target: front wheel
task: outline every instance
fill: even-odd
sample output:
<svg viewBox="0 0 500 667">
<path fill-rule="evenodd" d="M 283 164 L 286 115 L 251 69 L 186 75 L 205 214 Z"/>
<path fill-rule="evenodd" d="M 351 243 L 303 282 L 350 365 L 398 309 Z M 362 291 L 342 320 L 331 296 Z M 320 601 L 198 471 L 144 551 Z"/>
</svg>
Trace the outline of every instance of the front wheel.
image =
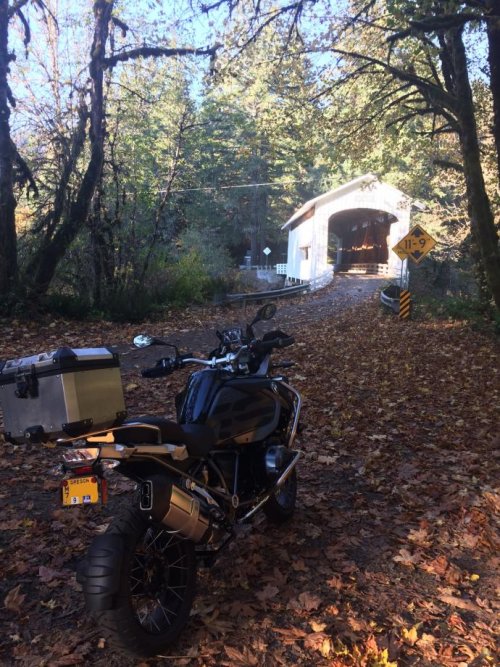
<svg viewBox="0 0 500 667">
<path fill-rule="evenodd" d="M 114 608 L 98 613 L 97 618 L 102 630 L 111 643 L 140 656 L 152 656 L 162 651 L 178 637 L 188 620 L 195 592 L 196 576 L 196 563 L 193 543 L 156 525 L 145 522 L 140 512 L 132 506 L 111 524 L 107 532 L 121 536 L 124 544 L 121 564 L 117 563 L 121 571 L 119 587 Z"/>
<path fill-rule="evenodd" d="M 269 520 L 275 523 L 282 523 L 290 519 L 293 514 L 295 509 L 297 490 L 297 477 L 296 468 L 295 467 L 281 487 L 275 491 L 268 501 L 264 504 L 263 509 Z"/>
</svg>

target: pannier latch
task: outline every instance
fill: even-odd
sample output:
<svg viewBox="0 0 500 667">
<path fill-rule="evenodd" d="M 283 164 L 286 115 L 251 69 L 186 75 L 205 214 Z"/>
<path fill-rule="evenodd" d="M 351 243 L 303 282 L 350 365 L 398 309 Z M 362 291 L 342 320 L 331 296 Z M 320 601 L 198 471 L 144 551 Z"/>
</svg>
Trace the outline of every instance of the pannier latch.
<svg viewBox="0 0 500 667">
<path fill-rule="evenodd" d="M 38 397 L 38 381 L 36 374 L 35 366 L 33 364 L 29 372 L 23 371 L 25 372 L 19 371 L 16 375 L 16 384 L 17 388 L 15 392 L 16 397 L 22 399 L 26 399 L 29 397 L 34 398 Z"/>
</svg>

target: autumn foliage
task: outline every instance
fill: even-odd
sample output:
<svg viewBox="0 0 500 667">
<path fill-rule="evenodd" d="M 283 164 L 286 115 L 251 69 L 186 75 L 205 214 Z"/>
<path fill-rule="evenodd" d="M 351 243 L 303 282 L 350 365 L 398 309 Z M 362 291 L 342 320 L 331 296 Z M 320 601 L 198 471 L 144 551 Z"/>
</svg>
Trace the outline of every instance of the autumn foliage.
<svg viewBox="0 0 500 667">
<path fill-rule="evenodd" d="M 494 590 L 500 542 L 495 519 L 500 508 L 500 497 L 494 487 L 498 478 L 499 432 L 499 352 L 495 341 L 457 321 L 401 321 L 382 310 L 376 299 L 344 311 L 326 295 L 283 307 L 276 323 L 296 336 L 297 344 L 285 352 L 298 363 L 288 375 L 304 396 L 303 427 L 298 444 L 304 454 L 299 470 L 298 508 L 293 522 L 277 529 L 260 517 L 243 529 L 211 570 L 201 571 L 193 618 L 167 664 L 198 666 L 305 665 L 387 667 L 391 665 L 494 665 Z M 104 529 L 116 505 L 125 500 L 128 484 L 112 476 L 109 507 L 62 510 L 58 504 L 58 452 L 51 449 L 3 444 L 0 460 L 1 618 L 0 663 L 24 665 L 126 665 L 128 661 L 112 652 L 87 620 L 74 569 L 92 536 Z M 49 321 L 41 328 L 18 322 L 1 324 L 2 358 L 69 344 L 77 347 L 116 342 L 123 351 L 123 371 L 129 412 L 173 413 L 173 395 L 186 379 L 181 372 L 165 381 L 143 381 L 135 367 L 148 364 L 126 345 L 138 328 Z M 242 317 L 240 312 L 191 311 L 151 327 L 157 335 L 197 329 L 199 351 L 211 349 L 207 333 L 212 321 Z M 140 664 L 166 664 L 161 657 Z"/>
</svg>

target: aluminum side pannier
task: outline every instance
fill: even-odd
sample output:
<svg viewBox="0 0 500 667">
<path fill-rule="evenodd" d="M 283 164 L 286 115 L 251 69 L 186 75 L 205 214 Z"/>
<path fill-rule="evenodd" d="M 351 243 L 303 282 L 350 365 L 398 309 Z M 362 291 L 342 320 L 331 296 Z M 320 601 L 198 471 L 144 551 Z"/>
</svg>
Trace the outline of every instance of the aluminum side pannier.
<svg viewBox="0 0 500 667">
<path fill-rule="evenodd" d="M 5 439 L 20 442 L 42 442 L 64 437 L 73 437 L 121 423 L 126 416 L 118 355 L 107 348 L 93 348 L 73 349 L 64 347 L 57 350 L 23 358 L 0 362 L 0 407 L 3 415 Z"/>
</svg>

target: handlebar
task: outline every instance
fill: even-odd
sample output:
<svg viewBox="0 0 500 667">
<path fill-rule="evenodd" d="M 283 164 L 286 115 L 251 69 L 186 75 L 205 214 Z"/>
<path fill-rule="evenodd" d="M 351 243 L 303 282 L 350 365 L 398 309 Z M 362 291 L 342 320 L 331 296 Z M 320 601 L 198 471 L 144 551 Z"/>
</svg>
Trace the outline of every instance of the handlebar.
<svg viewBox="0 0 500 667">
<path fill-rule="evenodd" d="M 219 358 L 214 357 L 208 360 L 195 358 L 191 356 L 192 353 L 185 354 L 175 358 L 170 358 L 166 357 L 159 360 L 154 367 L 141 370 L 141 376 L 148 378 L 157 378 L 166 376 L 190 363 L 194 363 L 204 365 L 213 368 L 220 366 L 232 366 L 237 363 L 240 357 L 243 353 L 248 351 L 252 353 L 266 353 L 276 348 L 280 349 L 290 346 L 295 342 L 293 336 L 285 336 L 275 338 L 271 340 L 257 341 L 253 341 L 248 345 L 241 346 L 237 352 L 230 352 L 224 356 Z"/>
<path fill-rule="evenodd" d="M 191 358 L 192 352 L 173 358 L 166 357 L 158 360 L 155 366 L 151 368 L 146 368 L 141 371 L 141 376 L 148 378 L 155 378 L 167 376 L 176 370 L 183 367 L 183 365 Z"/>
</svg>

